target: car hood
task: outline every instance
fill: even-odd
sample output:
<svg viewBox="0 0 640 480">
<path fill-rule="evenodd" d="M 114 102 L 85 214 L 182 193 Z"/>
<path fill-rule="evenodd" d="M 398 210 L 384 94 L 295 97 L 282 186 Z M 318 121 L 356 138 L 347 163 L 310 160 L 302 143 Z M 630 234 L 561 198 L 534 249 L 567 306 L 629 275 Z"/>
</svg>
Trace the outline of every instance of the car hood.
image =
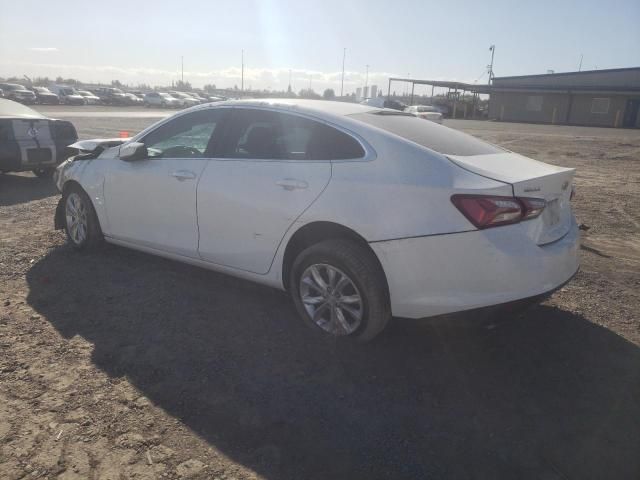
<svg viewBox="0 0 640 480">
<path fill-rule="evenodd" d="M 86 152 L 91 152 L 95 150 L 100 147 L 103 148 L 109 148 L 120 145 L 125 142 L 129 140 L 129 138 L 106 138 L 102 139 L 96 139 L 82 140 L 68 146 L 71 148 Z"/>
</svg>

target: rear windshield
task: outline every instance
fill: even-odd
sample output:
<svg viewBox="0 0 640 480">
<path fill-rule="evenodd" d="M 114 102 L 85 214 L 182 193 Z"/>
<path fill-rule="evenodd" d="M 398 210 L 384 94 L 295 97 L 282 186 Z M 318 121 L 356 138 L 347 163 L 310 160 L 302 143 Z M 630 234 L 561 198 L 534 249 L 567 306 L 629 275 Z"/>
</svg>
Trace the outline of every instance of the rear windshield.
<svg viewBox="0 0 640 480">
<path fill-rule="evenodd" d="M 352 118 L 382 129 L 411 141 L 445 155 L 453 155 L 466 156 L 503 153 L 503 150 L 463 133 L 417 117 L 413 115 L 399 112 L 380 111 L 354 114 L 350 115 Z"/>
</svg>

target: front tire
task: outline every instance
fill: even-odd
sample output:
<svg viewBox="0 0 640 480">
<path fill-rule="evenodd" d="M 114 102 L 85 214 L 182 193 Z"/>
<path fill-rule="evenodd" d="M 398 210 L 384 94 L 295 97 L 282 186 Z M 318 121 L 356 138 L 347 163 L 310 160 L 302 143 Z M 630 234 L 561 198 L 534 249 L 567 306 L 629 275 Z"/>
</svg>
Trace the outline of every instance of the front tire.
<svg viewBox="0 0 640 480">
<path fill-rule="evenodd" d="M 102 244 L 103 238 L 98 219 L 90 199 L 86 193 L 78 186 L 73 185 L 66 189 L 63 195 L 65 230 L 69 244 L 76 250 L 94 250 Z"/>
<path fill-rule="evenodd" d="M 307 248 L 298 255 L 293 264 L 290 277 L 290 292 L 297 311 L 308 326 L 328 337 L 352 339 L 361 342 L 370 341 L 384 329 L 391 317 L 389 298 L 383 271 L 372 253 L 355 242 L 347 240 L 337 239 L 320 242 Z"/>
</svg>

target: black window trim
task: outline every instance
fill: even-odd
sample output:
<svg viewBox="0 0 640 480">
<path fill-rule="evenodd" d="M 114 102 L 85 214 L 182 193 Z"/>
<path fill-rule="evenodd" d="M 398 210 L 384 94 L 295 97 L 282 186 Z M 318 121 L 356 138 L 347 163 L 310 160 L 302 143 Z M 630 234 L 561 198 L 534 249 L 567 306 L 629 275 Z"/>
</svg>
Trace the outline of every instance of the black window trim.
<svg viewBox="0 0 640 480">
<path fill-rule="evenodd" d="M 355 162 L 369 162 L 377 159 L 377 153 L 371 145 L 361 136 L 357 133 L 341 125 L 338 125 L 325 119 L 306 112 L 299 112 L 273 105 L 229 104 L 212 106 L 205 105 L 194 110 L 185 111 L 173 116 L 169 117 L 160 123 L 152 125 L 139 133 L 130 140 L 132 142 L 140 142 L 148 135 L 165 124 L 182 116 L 197 112 L 204 110 L 231 110 L 222 120 L 223 134 L 224 135 L 229 126 L 229 115 L 233 109 L 249 109 L 260 110 L 293 115 L 320 123 L 337 130 L 351 137 L 356 140 L 364 151 L 365 155 L 361 157 L 352 159 L 318 160 L 294 159 L 255 159 L 218 157 L 220 143 L 212 152 L 211 142 L 205 151 L 205 157 L 201 158 L 205 160 L 230 161 L 265 162 L 293 162 L 297 163 L 332 162 L 336 163 Z"/>
</svg>

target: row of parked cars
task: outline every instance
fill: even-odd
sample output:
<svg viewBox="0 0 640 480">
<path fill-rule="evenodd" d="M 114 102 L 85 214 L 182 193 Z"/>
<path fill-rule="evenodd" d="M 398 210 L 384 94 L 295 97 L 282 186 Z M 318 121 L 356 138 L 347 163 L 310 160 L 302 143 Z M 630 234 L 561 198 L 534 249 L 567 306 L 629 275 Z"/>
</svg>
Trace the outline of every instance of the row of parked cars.
<svg viewBox="0 0 640 480">
<path fill-rule="evenodd" d="M 223 100 L 223 98 L 195 92 L 186 93 L 177 91 L 161 92 L 143 92 L 139 91 L 127 92 L 115 87 L 101 87 L 93 89 L 81 90 L 70 86 L 54 85 L 48 87 L 38 86 L 28 88 L 20 84 L 0 83 L 0 96 L 12 100 L 25 104 L 55 104 L 78 105 L 93 105 L 140 106 L 170 108 L 184 108 L 203 103 Z"/>
</svg>

